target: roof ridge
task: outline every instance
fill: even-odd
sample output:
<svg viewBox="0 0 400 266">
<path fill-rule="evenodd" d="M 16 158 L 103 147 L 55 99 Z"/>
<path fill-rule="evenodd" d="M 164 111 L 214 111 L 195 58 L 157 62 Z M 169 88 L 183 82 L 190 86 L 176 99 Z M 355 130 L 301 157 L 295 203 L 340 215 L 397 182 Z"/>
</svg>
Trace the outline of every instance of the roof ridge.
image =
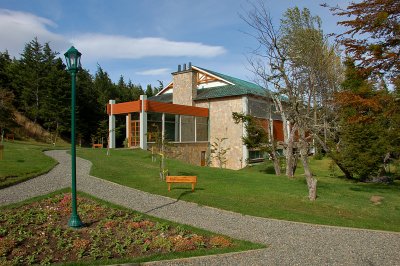
<svg viewBox="0 0 400 266">
<path fill-rule="evenodd" d="M 241 83 L 245 83 L 257 86 L 261 88 L 264 88 L 258 84 L 248 81 L 235 77 L 222 73 L 211 70 L 196 66 L 198 68 L 202 70 L 210 73 L 214 75 L 218 76 L 223 79 L 228 79 L 226 80 L 230 81 L 236 85 L 238 85 L 236 81 L 240 82 Z"/>
</svg>

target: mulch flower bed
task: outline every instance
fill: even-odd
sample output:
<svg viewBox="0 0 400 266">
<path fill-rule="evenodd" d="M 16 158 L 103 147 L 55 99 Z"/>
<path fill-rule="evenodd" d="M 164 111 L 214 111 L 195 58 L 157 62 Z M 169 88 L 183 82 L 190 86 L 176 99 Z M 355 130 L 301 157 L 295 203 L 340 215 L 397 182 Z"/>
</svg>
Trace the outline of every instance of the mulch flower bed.
<svg viewBox="0 0 400 266">
<path fill-rule="evenodd" d="M 23 265 L 56 263 L 144 257 L 159 254 L 173 252 L 181 252 L 193 250 L 229 247 L 233 245 L 230 239 L 222 236 L 212 236 L 200 235 L 189 231 L 180 226 L 171 226 L 167 223 L 150 220 L 135 212 L 111 208 L 86 197 L 78 197 L 78 214 L 86 226 L 80 229 L 72 229 L 67 226 L 71 211 L 71 196 L 69 192 L 36 202 L 27 204 L 17 208 L 0 210 L 0 265 Z"/>
</svg>

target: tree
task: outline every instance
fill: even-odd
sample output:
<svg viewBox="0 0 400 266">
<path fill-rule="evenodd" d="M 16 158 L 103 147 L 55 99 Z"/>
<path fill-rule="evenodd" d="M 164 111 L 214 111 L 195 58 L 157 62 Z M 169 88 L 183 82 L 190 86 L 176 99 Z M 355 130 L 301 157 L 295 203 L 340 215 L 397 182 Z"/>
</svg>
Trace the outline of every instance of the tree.
<svg viewBox="0 0 400 266">
<path fill-rule="evenodd" d="M 227 157 L 227 152 L 231 149 L 225 147 L 224 142 L 228 138 L 216 138 L 216 142 L 215 140 L 211 145 L 211 158 L 215 159 L 218 163 L 219 168 L 223 168 L 228 160 Z"/>
<path fill-rule="evenodd" d="M 110 99 L 113 99 L 117 101 L 119 100 L 117 90 L 114 89 L 114 85 L 111 80 L 107 72 L 102 69 L 101 66 L 98 66 L 94 79 L 94 88 L 97 92 L 99 96 L 98 99 L 98 103 L 102 106 L 106 106 Z"/>
<path fill-rule="evenodd" d="M 330 7 L 326 4 L 322 5 L 330 8 L 334 15 L 347 18 L 337 23 L 348 28 L 344 33 L 337 35 L 337 39 L 345 48 L 348 55 L 352 57 L 363 70 L 369 73 L 388 76 L 391 78 L 395 78 L 399 76 L 400 68 L 400 1 L 392 0 L 364 0 L 358 3 L 351 2 L 344 10 L 338 7 Z"/>
<path fill-rule="evenodd" d="M 272 138 L 272 134 L 268 133 L 269 130 L 264 128 L 260 120 L 250 115 L 245 115 L 241 113 L 234 112 L 232 115 L 235 123 L 243 123 L 245 127 L 247 134 L 241 138 L 244 144 L 249 149 L 257 149 L 263 153 L 267 153 L 273 162 L 274 166 L 275 174 L 280 176 L 281 172 L 279 159 L 276 150 L 276 142 Z M 271 128 L 269 124 L 267 128 Z"/>
<path fill-rule="evenodd" d="M 284 131 L 286 154 L 286 173 L 289 177 L 293 176 L 295 167 L 295 158 L 293 154 L 294 142 L 296 138 L 296 131 L 298 138 L 298 147 L 305 172 L 309 193 L 309 200 L 316 200 L 317 181 L 309 168 L 308 161 L 309 147 L 314 135 L 322 131 L 318 121 L 326 119 L 326 114 L 319 111 L 335 89 L 335 84 L 328 87 L 324 86 L 332 81 L 327 78 L 337 79 L 329 74 L 336 72 L 331 68 L 337 65 L 337 58 L 334 48 L 328 44 L 327 40 L 322 31 L 320 18 L 311 15 L 308 9 L 301 10 L 296 7 L 286 11 L 278 29 L 273 25 L 271 16 L 261 0 L 244 19 L 254 30 L 253 36 L 259 41 L 259 47 L 253 52 L 253 56 L 249 61 L 253 68 L 258 81 L 266 87 L 273 88 L 274 93 L 272 97 L 284 123 Z M 290 127 L 285 123 L 290 122 Z"/>
<path fill-rule="evenodd" d="M 3 141 L 4 130 L 13 126 L 14 126 L 14 107 L 12 103 L 14 97 L 13 93 L 5 89 L 1 88 L 0 89 L 0 129 L 1 141 Z"/>
<path fill-rule="evenodd" d="M 353 59 L 347 59 L 346 64 L 346 78 L 342 85 L 344 90 L 336 94 L 336 102 L 340 107 L 340 141 L 337 145 L 337 157 L 350 173 L 347 177 L 353 179 L 364 181 L 368 179 L 384 175 L 385 170 L 384 166 L 390 157 L 391 153 L 396 151 L 399 147 L 393 140 L 399 139 L 400 134 L 392 129 L 397 127 L 391 123 L 391 115 L 388 115 L 387 109 L 392 110 L 393 96 L 384 88 L 377 87 L 377 83 L 368 80 L 368 76 L 364 75 L 356 67 Z M 390 134 L 394 139 L 386 137 Z"/>
<path fill-rule="evenodd" d="M 146 88 L 145 95 L 146 93 L 147 97 L 152 97 L 154 94 L 153 89 L 151 85 L 152 84 L 148 84 Z"/>
<path fill-rule="evenodd" d="M 39 117 L 42 124 L 52 135 L 51 144 L 56 145 L 58 139 L 61 135 L 68 136 L 64 133 L 69 133 L 70 125 L 70 104 L 71 90 L 69 84 L 70 78 L 61 59 L 57 57 L 58 53 L 53 51 L 50 47 L 48 43 L 45 43 L 43 47 L 43 60 L 41 64 L 44 70 L 42 80 L 42 84 L 47 87 L 43 90 L 41 104 L 39 111 Z"/>
<path fill-rule="evenodd" d="M 43 49 L 43 45 L 39 43 L 38 39 L 36 37 L 35 39 L 26 44 L 23 52 L 19 61 L 19 77 L 22 82 L 22 86 L 21 91 L 20 98 L 22 105 L 22 109 L 28 117 L 36 123 L 39 116 L 42 98 L 44 91 L 47 87 L 43 83 L 43 74 L 45 71 L 43 63 L 44 58 Z"/>
<path fill-rule="evenodd" d="M 10 71 L 10 67 L 12 63 L 12 62 L 9 55 L 7 51 L 3 52 L 5 53 L 0 52 L 0 88 L 6 88 L 10 90 L 11 90 L 11 85 L 12 79 Z"/>
</svg>

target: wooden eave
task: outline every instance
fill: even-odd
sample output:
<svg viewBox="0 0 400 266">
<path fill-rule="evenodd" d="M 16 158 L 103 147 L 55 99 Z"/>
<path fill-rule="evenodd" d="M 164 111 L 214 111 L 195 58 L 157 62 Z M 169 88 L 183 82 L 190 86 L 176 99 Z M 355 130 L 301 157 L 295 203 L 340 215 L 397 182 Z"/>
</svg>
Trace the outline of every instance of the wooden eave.
<svg viewBox="0 0 400 266">
<path fill-rule="evenodd" d="M 191 106 L 167 103 L 155 102 L 157 101 L 144 100 L 144 111 L 149 112 L 164 113 L 180 115 L 184 115 L 202 117 L 209 117 L 209 112 L 208 108 L 206 108 Z M 107 114 L 110 115 L 126 114 L 136 112 L 142 112 L 142 100 L 135 101 L 115 104 L 107 104 Z"/>
</svg>

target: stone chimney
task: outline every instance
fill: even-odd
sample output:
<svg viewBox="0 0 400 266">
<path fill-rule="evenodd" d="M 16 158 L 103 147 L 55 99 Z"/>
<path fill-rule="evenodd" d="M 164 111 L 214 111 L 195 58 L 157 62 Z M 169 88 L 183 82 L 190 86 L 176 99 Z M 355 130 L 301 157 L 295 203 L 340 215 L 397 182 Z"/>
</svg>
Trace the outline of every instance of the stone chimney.
<svg viewBox="0 0 400 266">
<path fill-rule="evenodd" d="M 192 106 L 194 105 L 193 99 L 197 96 L 197 74 L 192 68 L 190 62 L 187 69 L 185 64 L 183 65 L 183 69 L 181 69 L 181 65 L 178 65 L 178 70 L 179 71 L 172 73 L 173 77 L 173 104 L 178 104 Z"/>
</svg>

